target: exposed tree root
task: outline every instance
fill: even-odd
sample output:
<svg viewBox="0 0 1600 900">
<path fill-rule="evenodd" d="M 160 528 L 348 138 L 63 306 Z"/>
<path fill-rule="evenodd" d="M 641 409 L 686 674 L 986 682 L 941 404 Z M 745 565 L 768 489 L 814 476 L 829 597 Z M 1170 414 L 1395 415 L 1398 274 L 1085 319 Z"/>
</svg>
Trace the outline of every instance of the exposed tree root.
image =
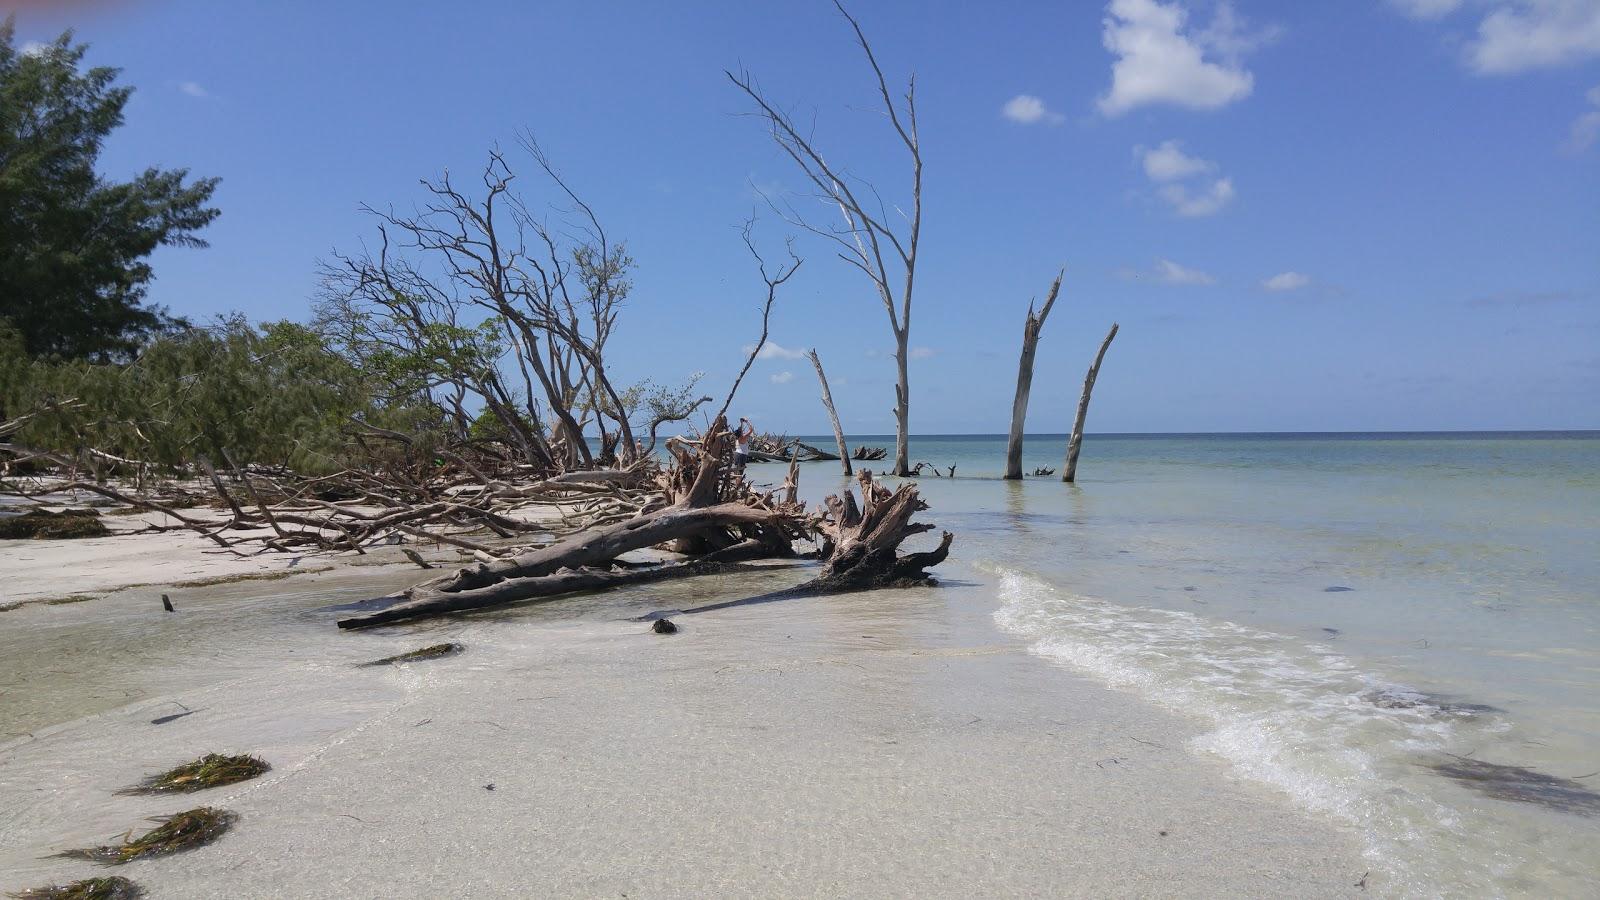
<svg viewBox="0 0 1600 900">
<path fill-rule="evenodd" d="M 338 621 L 341 628 L 359 628 L 563 595 L 736 570 L 737 562 L 794 557 L 793 540 L 820 537 L 824 564 L 819 576 L 784 594 L 814 594 L 934 583 L 926 570 L 946 559 L 952 538 L 948 531 L 935 551 L 899 555 L 898 548 L 905 539 L 934 527 L 909 521 L 916 512 L 927 508 L 914 484 L 903 484 L 893 492 L 875 483 L 867 471 L 859 475 L 861 502 L 850 492 L 827 499 L 825 514 L 811 517 L 797 499 L 797 463 L 792 459 L 788 479 L 778 491 L 760 495 L 726 465 L 726 426 L 719 418 L 698 444 L 672 439 L 667 445 L 678 461 L 661 479 L 670 506 L 578 534 L 559 543 L 508 558 L 488 560 L 423 583 L 381 600 L 392 603 L 379 611 Z M 670 544 L 689 553 L 689 560 L 640 566 L 621 563 L 617 557 L 631 551 Z"/>
</svg>

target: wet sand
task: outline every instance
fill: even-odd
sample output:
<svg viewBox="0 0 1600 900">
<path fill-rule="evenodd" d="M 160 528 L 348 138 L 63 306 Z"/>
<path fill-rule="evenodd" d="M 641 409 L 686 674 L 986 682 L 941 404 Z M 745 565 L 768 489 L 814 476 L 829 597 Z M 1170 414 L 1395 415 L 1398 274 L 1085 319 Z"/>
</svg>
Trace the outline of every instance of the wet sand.
<svg viewBox="0 0 1600 900">
<path fill-rule="evenodd" d="M 117 868 L 157 897 L 620 896 L 1320 896 L 1357 894 L 1366 864 L 1354 835 L 1304 815 L 1271 789 L 1230 777 L 1223 761 L 1185 750 L 1195 726 L 1049 665 L 992 625 L 993 600 L 955 579 L 945 588 L 751 605 L 677 618 L 681 633 L 661 637 L 626 615 L 752 593 L 793 572 L 532 608 L 406 629 L 340 634 L 322 604 L 380 593 L 416 575 L 398 570 L 330 572 L 289 581 L 174 593 L 189 628 L 155 618 L 132 597 L 14 611 L 0 625 L 0 660 L 21 641 L 60 641 L 80 632 L 135 633 L 149 651 L 126 660 L 109 650 L 98 677 L 143 686 L 138 700 L 0 742 L 0 891 L 108 872 L 78 861 L 41 858 L 56 850 L 103 843 L 150 816 L 208 804 L 238 812 L 239 824 L 212 847 Z M 208 751 L 259 753 L 275 770 L 258 781 L 177 798 L 115 797 L 113 790 Z M 465 654 L 407 665 L 358 669 L 357 663 L 443 640 L 461 641 Z M 181 633 L 201 635 L 181 657 L 158 649 Z M 155 726 L 175 701 L 202 712 Z M 63 714 L 72 705 L 65 689 L 59 707 L 34 709 L 35 720 Z"/>
</svg>

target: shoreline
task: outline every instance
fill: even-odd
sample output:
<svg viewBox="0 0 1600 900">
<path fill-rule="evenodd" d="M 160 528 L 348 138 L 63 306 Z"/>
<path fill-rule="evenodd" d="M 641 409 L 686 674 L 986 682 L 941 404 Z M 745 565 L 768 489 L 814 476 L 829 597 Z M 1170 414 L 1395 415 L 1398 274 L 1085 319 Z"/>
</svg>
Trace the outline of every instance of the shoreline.
<svg viewBox="0 0 1600 900">
<path fill-rule="evenodd" d="M 160 693 L 0 745 L 0 805 L 17 811 L 0 832 L 6 891 L 106 872 L 45 854 L 103 841 L 151 816 L 209 803 L 238 811 L 241 822 L 214 847 L 116 868 L 158 896 L 365 895 L 375 887 L 478 895 L 699 896 L 731 890 L 771 895 L 1188 894 L 1352 894 L 1368 867 L 1352 834 L 1300 812 L 1275 792 L 1231 776 L 1224 762 L 1185 751 L 1195 725 L 1060 670 L 998 630 L 964 566 L 942 587 L 739 607 L 679 618 L 681 634 L 659 637 L 621 614 L 752 592 L 784 574 L 730 578 L 352 635 L 338 633 L 324 607 L 413 580 L 416 571 L 342 568 L 269 584 L 240 583 L 174 597 L 209 642 L 206 666 Z M 112 791 L 166 765 L 221 750 L 263 754 L 275 770 L 254 782 L 173 798 L 118 798 Z M 467 646 L 460 656 L 371 671 L 355 663 L 449 638 Z M 48 620 L 51 628 L 90 628 L 99 617 L 83 605 L 12 612 L 5 621 Z M 206 711 L 159 727 L 149 722 L 171 700 Z M 90 606 L 167 625 L 157 616 L 116 599 Z M 54 782 L 48 797 L 28 787 L 45 776 Z"/>
</svg>

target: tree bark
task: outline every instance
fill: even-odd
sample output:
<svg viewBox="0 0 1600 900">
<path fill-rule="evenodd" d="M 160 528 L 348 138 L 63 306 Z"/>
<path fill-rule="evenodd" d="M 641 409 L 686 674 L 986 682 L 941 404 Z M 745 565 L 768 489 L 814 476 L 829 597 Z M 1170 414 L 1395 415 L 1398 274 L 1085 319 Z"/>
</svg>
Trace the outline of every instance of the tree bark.
<svg viewBox="0 0 1600 900">
<path fill-rule="evenodd" d="M 381 613 L 339 621 L 339 628 L 356 628 L 400 620 L 480 608 L 537 597 L 608 585 L 604 579 L 594 580 L 587 567 L 606 565 L 623 553 L 696 535 L 716 526 L 774 524 L 780 516 L 772 511 L 735 502 L 700 508 L 671 507 L 578 535 L 556 544 L 508 559 L 485 562 L 418 585 L 390 598 L 399 601 Z M 779 555 L 769 543 L 763 555 Z"/>
<path fill-rule="evenodd" d="M 1031 302 L 1025 322 L 1007 451 L 1005 480 L 1020 480 L 1023 476 L 1021 463 L 1025 419 L 1029 400 L 1036 348 L 1043 325 L 1057 297 L 1065 270 L 1052 283 L 1045 303 L 1036 315 Z"/>
<path fill-rule="evenodd" d="M 817 351 L 813 348 L 807 351 L 807 356 L 813 364 L 819 380 L 822 401 L 829 415 L 844 473 L 847 477 L 853 473 L 850 455 L 835 406 L 832 400 L 828 383 Z"/>
<path fill-rule="evenodd" d="M 376 612 L 341 620 L 338 627 L 349 629 L 478 609 L 544 597 L 724 571 L 729 564 L 745 560 L 791 556 L 790 539 L 798 529 L 822 534 L 824 564 L 820 574 L 803 585 L 753 599 L 761 599 L 934 584 L 926 570 L 946 559 L 953 537 L 947 532 L 933 551 L 899 555 L 898 547 L 907 537 L 932 529 L 933 525 L 909 521 L 914 514 L 927 508 L 914 484 L 902 484 L 893 492 L 873 482 L 869 472 L 860 472 L 861 503 L 849 492 L 826 499 L 832 520 L 801 519 L 802 512 L 795 502 L 797 467 L 793 462 L 779 504 L 768 494 L 766 507 L 750 505 L 754 498 L 706 507 L 676 506 L 574 537 L 566 542 L 512 559 L 468 568 L 379 600 L 397 602 Z M 745 536 L 690 562 L 612 572 L 618 553 L 730 526 L 740 527 Z M 695 460 L 684 450 L 701 475 L 716 468 L 715 456 Z M 703 449 L 718 445 L 722 422 L 717 420 L 702 445 Z M 689 481 L 686 471 L 676 481 L 680 484 Z"/>
<path fill-rule="evenodd" d="M 863 501 L 858 508 L 853 494 L 846 492 L 843 497 L 831 496 L 825 501 L 832 520 L 819 526 L 832 545 L 825 553 L 825 564 L 819 576 L 796 590 L 836 591 L 934 583 L 924 569 L 944 561 L 953 537 L 948 531 L 935 551 L 897 556 L 898 547 L 909 536 L 934 529 L 932 524 L 910 522 L 913 515 L 928 508 L 914 484 L 903 483 L 893 492 L 873 482 L 870 474 L 864 470 L 858 477 Z"/>
<path fill-rule="evenodd" d="M 610 589 L 623 586 L 710 574 L 723 574 L 745 568 L 733 560 L 754 557 L 765 554 L 753 552 L 748 542 L 718 553 L 717 557 L 618 572 L 588 568 L 561 572 L 544 577 L 511 579 L 484 587 L 450 593 L 441 592 L 424 595 L 369 614 L 338 620 L 340 629 L 356 629 L 543 598 L 552 598 L 578 591 Z M 746 551 L 748 555 L 731 553 L 734 550 Z"/>
<path fill-rule="evenodd" d="M 894 466 L 894 474 L 901 477 L 908 477 L 911 473 L 909 458 L 908 425 L 909 421 L 908 350 L 908 330 L 902 329 L 897 332 L 897 346 L 896 357 L 897 365 L 896 404 L 895 411 L 897 427 L 896 440 L 896 456 Z"/>
<path fill-rule="evenodd" d="M 1118 325 L 1114 323 L 1100 346 L 1097 354 L 1086 375 L 1083 388 L 1077 408 L 1073 429 L 1069 441 L 1062 480 L 1069 483 L 1074 482 L 1084 426 L 1092 392 L 1104 355 L 1118 331 Z"/>
</svg>

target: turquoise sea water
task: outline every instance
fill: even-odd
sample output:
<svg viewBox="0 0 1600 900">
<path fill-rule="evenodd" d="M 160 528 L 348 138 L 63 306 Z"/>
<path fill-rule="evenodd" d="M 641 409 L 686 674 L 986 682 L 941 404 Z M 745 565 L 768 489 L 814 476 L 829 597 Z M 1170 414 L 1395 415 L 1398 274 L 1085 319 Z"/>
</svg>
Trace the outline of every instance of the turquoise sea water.
<svg viewBox="0 0 1600 900">
<path fill-rule="evenodd" d="M 1076 486 L 1051 476 L 1003 483 L 1003 436 L 913 437 L 911 459 L 956 469 L 956 478 L 920 478 L 930 520 L 956 533 L 955 555 L 972 570 L 1000 628 L 1025 637 L 1041 658 L 1202 723 L 1206 732 L 1188 751 L 1221 755 L 1244 777 L 1268 783 L 1308 809 L 1359 830 L 1387 888 L 1401 894 L 1600 895 L 1600 758 L 1600 432 L 1568 433 L 1097 435 L 1086 438 Z M 1041 435 L 1026 442 L 1025 467 L 1061 466 L 1065 436 Z M 815 499 L 843 483 L 835 462 L 804 466 L 802 493 Z M 892 436 L 861 436 L 850 443 L 893 447 Z M 757 479 L 780 480 L 780 466 L 753 466 Z M 831 449 L 832 438 L 806 440 Z"/>
</svg>

